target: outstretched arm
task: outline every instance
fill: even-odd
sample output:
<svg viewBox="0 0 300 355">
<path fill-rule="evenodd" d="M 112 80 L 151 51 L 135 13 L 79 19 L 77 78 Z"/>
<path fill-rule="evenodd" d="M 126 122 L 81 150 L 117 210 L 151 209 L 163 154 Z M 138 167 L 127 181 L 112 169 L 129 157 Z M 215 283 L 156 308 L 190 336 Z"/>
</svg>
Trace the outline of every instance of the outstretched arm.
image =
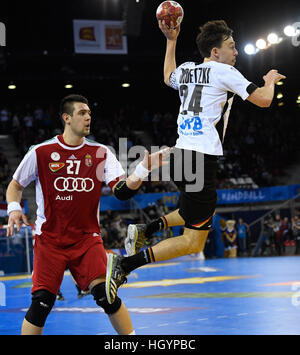
<svg viewBox="0 0 300 355">
<path fill-rule="evenodd" d="M 144 179 L 148 176 L 150 172 L 164 165 L 168 164 L 167 159 L 170 153 L 170 149 L 169 147 L 149 155 L 149 151 L 145 151 L 145 155 L 143 161 L 138 164 L 135 170 L 126 180 L 122 180 L 116 183 L 112 188 L 112 190 L 116 197 L 121 200 L 126 200 L 134 196 L 141 185 Z"/>
<path fill-rule="evenodd" d="M 275 84 L 282 79 L 283 79 L 287 78 L 276 70 L 270 70 L 263 78 L 266 84 L 262 87 L 258 88 L 252 92 L 247 99 L 247 100 L 256 105 L 260 107 L 269 107 L 271 104 L 274 96 L 274 92 Z"/>
</svg>

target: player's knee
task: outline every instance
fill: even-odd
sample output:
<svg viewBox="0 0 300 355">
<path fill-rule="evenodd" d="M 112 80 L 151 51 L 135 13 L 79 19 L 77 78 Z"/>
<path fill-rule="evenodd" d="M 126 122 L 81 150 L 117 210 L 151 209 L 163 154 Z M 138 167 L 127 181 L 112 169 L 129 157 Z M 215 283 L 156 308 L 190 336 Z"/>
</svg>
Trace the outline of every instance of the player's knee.
<svg viewBox="0 0 300 355">
<path fill-rule="evenodd" d="M 32 294 L 32 302 L 30 307 L 25 316 L 25 319 L 30 323 L 38 327 L 43 327 L 47 318 L 47 317 L 51 310 L 54 304 L 56 299 L 56 295 L 53 294 L 46 290 L 38 290 Z"/>
<path fill-rule="evenodd" d="M 186 239 L 185 246 L 186 244 L 186 254 L 192 254 L 201 252 L 204 248 L 208 232 L 209 231 L 199 230 L 194 230 L 186 228 L 183 235 Z"/>
<path fill-rule="evenodd" d="M 109 315 L 116 313 L 120 308 L 122 303 L 121 299 L 117 296 L 116 295 L 115 301 L 111 304 L 109 304 L 106 296 L 105 287 L 105 283 L 100 283 L 98 284 L 92 288 L 91 293 L 93 295 L 97 305 L 103 308 L 105 313 Z"/>
</svg>

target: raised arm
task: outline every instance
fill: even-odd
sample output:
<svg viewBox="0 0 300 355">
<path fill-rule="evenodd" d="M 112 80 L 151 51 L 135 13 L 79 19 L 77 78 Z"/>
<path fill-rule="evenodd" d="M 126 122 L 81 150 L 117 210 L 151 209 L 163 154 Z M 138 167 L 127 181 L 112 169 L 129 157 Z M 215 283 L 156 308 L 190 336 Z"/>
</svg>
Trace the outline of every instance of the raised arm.
<svg viewBox="0 0 300 355">
<path fill-rule="evenodd" d="M 177 40 L 180 30 L 180 25 L 173 29 L 173 25 L 172 21 L 170 29 L 165 23 L 165 21 L 158 21 L 159 25 L 159 27 L 165 36 L 167 40 L 166 46 L 166 50 L 164 64 L 164 81 L 166 85 L 170 86 L 170 84 L 169 79 L 171 74 L 176 68 L 176 56 L 175 56 Z"/>
</svg>

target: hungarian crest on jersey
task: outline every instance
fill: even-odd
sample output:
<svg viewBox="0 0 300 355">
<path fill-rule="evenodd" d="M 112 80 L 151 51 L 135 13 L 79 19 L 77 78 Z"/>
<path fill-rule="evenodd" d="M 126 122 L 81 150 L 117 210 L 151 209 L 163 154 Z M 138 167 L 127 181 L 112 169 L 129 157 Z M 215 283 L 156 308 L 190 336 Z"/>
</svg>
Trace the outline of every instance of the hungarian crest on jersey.
<svg viewBox="0 0 300 355">
<path fill-rule="evenodd" d="M 85 164 L 87 167 L 91 167 L 92 165 L 92 158 L 90 154 L 86 154 L 85 159 Z"/>
</svg>

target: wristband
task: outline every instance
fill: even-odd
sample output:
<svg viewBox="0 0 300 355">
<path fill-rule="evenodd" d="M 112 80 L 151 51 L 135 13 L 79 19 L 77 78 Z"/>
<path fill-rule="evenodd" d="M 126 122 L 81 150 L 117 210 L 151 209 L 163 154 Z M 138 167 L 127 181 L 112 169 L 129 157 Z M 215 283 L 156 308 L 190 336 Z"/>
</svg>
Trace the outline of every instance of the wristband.
<svg viewBox="0 0 300 355">
<path fill-rule="evenodd" d="M 21 207 L 20 203 L 13 201 L 14 202 L 10 202 L 8 205 L 7 209 L 7 213 L 8 215 L 13 211 L 22 211 L 22 207 Z"/>
<path fill-rule="evenodd" d="M 136 167 L 135 172 L 134 172 L 137 177 L 142 180 L 148 176 L 150 172 L 149 170 L 145 168 L 142 164 L 142 162 L 140 162 Z"/>
</svg>

